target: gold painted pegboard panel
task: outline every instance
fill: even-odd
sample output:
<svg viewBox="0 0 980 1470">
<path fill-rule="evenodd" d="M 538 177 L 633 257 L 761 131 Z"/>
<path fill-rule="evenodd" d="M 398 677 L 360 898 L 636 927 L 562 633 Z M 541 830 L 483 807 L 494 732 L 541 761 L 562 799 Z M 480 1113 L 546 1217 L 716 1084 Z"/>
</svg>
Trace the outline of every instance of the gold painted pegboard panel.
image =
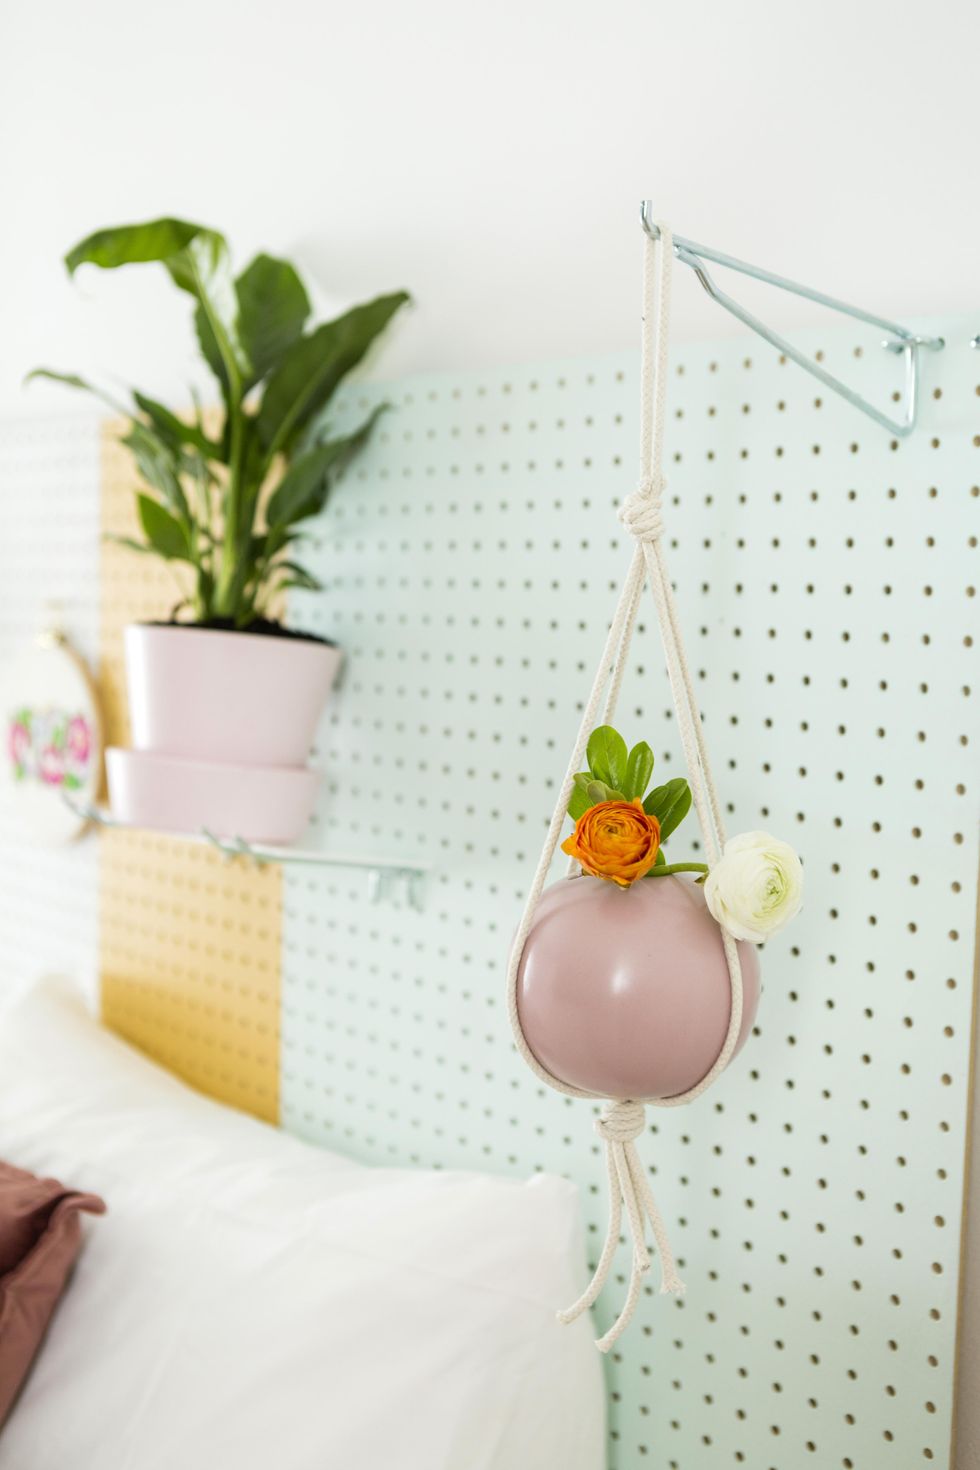
<svg viewBox="0 0 980 1470">
<path fill-rule="evenodd" d="M 183 839 L 142 832 L 106 830 L 102 849 L 99 928 L 102 1012 L 107 1025 L 205 1093 L 270 1121 L 278 1119 L 281 902 L 281 870 L 231 864 L 214 852 Z M 108 744 L 126 744 L 129 738 L 122 631 L 129 622 L 165 618 L 181 594 L 169 567 L 105 540 L 101 558 L 101 682 Z M 103 533 L 138 537 L 133 491 L 136 479 L 131 457 L 119 442 L 118 422 L 103 428 L 101 511 Z"/>
</svg>

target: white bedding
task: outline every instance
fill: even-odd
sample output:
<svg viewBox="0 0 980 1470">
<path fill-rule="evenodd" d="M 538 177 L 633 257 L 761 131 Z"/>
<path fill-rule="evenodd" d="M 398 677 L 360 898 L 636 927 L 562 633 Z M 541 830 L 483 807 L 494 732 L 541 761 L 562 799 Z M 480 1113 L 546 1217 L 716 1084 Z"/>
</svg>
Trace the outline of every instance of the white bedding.
<svg viewBox="0 0 980 1470">
<path fill-rule="evenodd" d="M 105 1196 L 109 1214 L 87 1223 L 85 1250 L 20 1401 L 0 1438 L 0 1470 L 579 1470 L 600 1470 L 604 1462 L 604 1388 L 587 1321 L 560 1328 L 554 1308 L 579 1294 L 585 1269 L 573 1186 L 549 1176 L 522 1183 L 482 1175 L 368 1168 L 305 1144 L 198 1095 L 99 1027 L 68 986 L 48 980 L 0 1014 L 0 1158 Z"/>
</svg>

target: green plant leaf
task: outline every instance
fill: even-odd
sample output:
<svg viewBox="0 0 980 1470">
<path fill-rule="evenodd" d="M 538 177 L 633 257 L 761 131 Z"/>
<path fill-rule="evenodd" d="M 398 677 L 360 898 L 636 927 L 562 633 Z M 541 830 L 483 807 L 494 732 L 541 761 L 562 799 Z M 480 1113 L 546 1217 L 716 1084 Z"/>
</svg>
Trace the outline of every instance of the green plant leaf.
<svg viewBox="0 0 980 1470">
<path fill-rule="evenodd" d="M 568 812 L 573 821 L 577 822 L 594 803 L 590 800 L 587 793 L 583 787 L 577 784 L 573 787 L 568 804 Z"/>
<path fill-rule="evenodd" d="M 290 573 L 289 579 L 281 585 L 289 588 L 295 588 L 312 591 L 318 591 L 323 590 L 323 584 L 314 576 L 298 563 L 290 560 L 286 560 L 276 563 L 275 572 L 284 572 Z"/>
<path fill-rule="evenodd" d="M 71 276 L 82 263 L 91 263 L 105 269 L 112 269 L 126 264 L 164 260 L 182 250 L 201 230 L 201 226 L 172 218 L 162 218 L 140 225 L 112 227 L 94 232 L 74 246 L 64 257 L 65 264 Z"/>
<path fill-rule="evenodd" d="M 199 305 L 194 312 L 194 327 L 201 353 L 219 384 L 227 408 L 230 390 L 229 375 L 217 339 L 209 318 L 203 307 Z"/>
<path fill-rule="evenodd" d="M 191 519 L 188 505 L 179 477 L 180 463 L 172 450 L 144 425 L 134 420 L 121 442 L 131 450 L 141 475 L 148 485 L 160 493 L 187 532 Z"/>
<path fill-rule="evenodd" d="M 568 811 L 575 821 L 587 810 L 600 802 L 623 799 L 621 794 L 608 787 L 604 782 L 596 781 L 590 771 L 576 773 L 573 779 L 573 786 L 568 805 Z"/>
<path fill-rule="evenodd" d="M 322 511 L 332 485 L 353 454 L 365 443 L 384 405 L 373 412 L 367 421 L 352 435 L 317 445 L 294 460 L 269 500 L 266 509 L 266 521 L 271 533 Z"/>
<path fill-rule="evenodd" d="M 250 366 L 238 334 L 238 302 L 234 287 L 226 242 L 218 232 L 202 229 L 181 251 L 163 261 L 174 282 L 197 300 L 213 337 L 227 382 L 229 401 L 239 401 Z"/>
<path fill-rule="evenodd" d="M 249 388 L 266 376 L 280 360 L 284 352 L 299 336 L 310 312 L 310 303 L 299 276 L 289 263 L 266 255 L 258 255 L 235 283 L 238 311 L 238 331 L 243 351 L 249 360 L 249 367 L 243 387 Z M 218 380 L 227 401 L 230 384 L 219 344 L 204 308 L 199 306 L 195 314 L 195 328 L 202 353 Z"/>
<path fill-rule="evenodd" d="M 250 537 L 247 554 L 251 561 L 270 560 L 281 549 L 285 542 L 281 541 L 270 533 L 264 532 L 258 535 L 254 534 Z"/>
<path fill-rule="evenodd" d="M 133 398 L 137 405 L 150 421 L 160 438 L 172 449 L 178 450 L 183 446 L 193 447 L 208 458 L 221 460 L 222 454 L 222 445 L 210 439 L 197 424 L 185 422 L 163 405 L 134 389 Z"/>
<path fill-rule="evenodd" d="M 628 756 L 625 740 L 612 726 L 604 725 L 596 728 L 588 739 L 587 756 L 590 768 L 595 778 L 618 791 L 626 790 Z"/>
<path fill-rule="evenodd" d="M 139 553 L 148 554 L 155 554 L 153 546 L 137 541 L 133 538 L 106 532 L 102 538 L 111 543 Z"/>
<path fill-rule="evenodd" d="M 666 840 L 688 813 L 693 799 L 687 780 L 683 778 L 676 778 L 650 792 L 643 804 L 646 812 L 657 817 L 660 824 L 662 842 Z"/>
<path fill-rule="evenodd" d="M 331 470 L 335 469 L 343 454 L 344 448 L 343 440 L 316 447 L 294 460 L 272 495 L 266 507 L 266 521 L 271 530 L 290 525 L 301 519 L 317 514 L 325 505 L 331 482 Z"/>
<path fill-rule="evenodd" d="M 176 285 L 197 299 L 211 335 L 213 351 L 222 368 L 230 396 L 240 399 L 243 378 L 250 368 L 237 334 L 238 302 L 231 274 L 227 245 L 222 235 L 201 225 L 172 218 L 100 230 L 82 240 L 65 255 L 65 264 L 72 275 L 82 263 L 90 263 L 109 270 L 130 264 L 158 262 L 163 264 Z M 214 366 L 202 340 L 202 350 Z"/>
<path fill-rule="evenodd" d="M 37 368 L 28 373 L 23 380 L 25 384 L 36 379 L 43 379 L 56 382 L 74 389 L 87 392 L 106 404 L 114 413 L 129 417 L 131 412 L 129 408 L 116 400 L 108 393 L 79 376 L 45 368 Z"/>
<path fill-rule="evenodd" d="M 624 789 L 627 799 L 643 798 L 654 768 L 654 755 L 649 745 L 645 742 L 640 742 L 629 752 Z"/>
<path fill-rule="evenodd" d="M 137 507 L 141 526 L 153 550 L 165 559 L 178 560 L 191 560 L 187 533 L 180 521 L 158 502 L 145 494 L 137 494 Z"/>
<path fill-rule="evenodd" d="M 596 780 L 591 780 L 586 789 L 591 805 L 612 801 L 621 801 L 626 800 L 621 792 L 610 787 L 604 782 Z"/>
<path fill-rule="evenodd" d="M 25 382 L 37 378 L 51 380 L 94 395 L 109 406 L 113 411 L 130 419 L 129 429 L 121 441 L 132 451 L 141 474 L 148 484 L 161 493 L 178 515 L 188 520 L 188 509 L 179 478 L 183 466 L 179 457 L 179 444 L 168 440 L 171 431 L 170 422 L 185 431 L 192 444 L 200 437 L 191 426 L 185 425 L 160 405 L 138 393 L 134 393 L 134 399 L 153 421 L 152 427 L 131 418 L 131 410 L 94 385 L 77 375 L 41 368 L 29 373 Z M 204 439 L 210 452 L 217 447 Z"/>
<path fill-rule="evenodd" d="M 285 351 L 300 335 L 310 312 L 310 302 L 299 275 L 289 262 L 259 253 L 236 281 L 239 328 L 242 344 L 251 363 L 251 383 L 260 380 L 277 364 Z"/>
<path fill-rule="evenodd" d="M 259 436 L 269 458 L 281 449 L 288 449 L 305 424 L 323 409 L 346 374 L 360 362 L 375 339 L 409 298 L 406 292 L 397 292 L 356 307 L 336 320 L 322 325 L 307 336 L 301 337 L 288 348 L 268 379 L 258 417 Z"/>
</svg>

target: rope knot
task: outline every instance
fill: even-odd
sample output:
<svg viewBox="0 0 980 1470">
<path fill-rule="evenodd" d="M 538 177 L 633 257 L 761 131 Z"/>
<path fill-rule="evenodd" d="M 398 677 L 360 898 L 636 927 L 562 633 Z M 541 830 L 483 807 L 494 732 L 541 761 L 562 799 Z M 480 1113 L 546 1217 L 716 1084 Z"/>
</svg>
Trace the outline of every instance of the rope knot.
<svg viewBox="0 0 980 1470">
<path fill-rule="evenodd" d="M 637 489 L 627 497 L 619 511 L 619 519 L 639 542 L 655 542 L 662 536 L 661 500 L 665 482 L 662 480 L 642 479 Z"/>
<path fill-rule="evenodd" d="M 595 1123 L 595 1132 L 608 1143 L 629 1143 L 641 1136 L 645 1128 L 645 1108 L 642 1103 L 630 1100 L 622 1100 L 608 1103 Z"/>
</svg>

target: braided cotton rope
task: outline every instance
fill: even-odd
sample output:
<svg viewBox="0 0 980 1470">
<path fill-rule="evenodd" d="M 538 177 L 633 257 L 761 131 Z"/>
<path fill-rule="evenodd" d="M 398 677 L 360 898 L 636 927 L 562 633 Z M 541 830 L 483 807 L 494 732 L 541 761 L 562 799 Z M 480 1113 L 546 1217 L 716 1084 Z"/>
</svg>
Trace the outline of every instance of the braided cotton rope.
<svg viewBox="0 0 980 1470">
<path fill-rule="evenodd" d="M 520 1024 L 517 981 L 521 958 L 560 837 L 574 781 L 606 691 L 603 722 L 612 723 L 645 583 L 651 586 L 691 792 L 709 867 L 718 861 L 725 842 L 724 820 L 711 772 L 692 676 L 686 657 L 673 590 L 668 576 L 662 540 L 663 454 L 673 242 L 669 227 L 659 224 L 659 244 L 645 234 L 641 371 L 641 482 L 622 507 L 619 516 L 635 540 L 635 549 L 618 601 L 509 958 L 507 981 L 508 1014 L 517 1047 L 528 1066 L 542 1081 L 566 1095 L 591 1098 L 596 1095 L 555 1078 L 530 1051 Z M 606 1238 L 592 1281 L 576 1303 L 558 1316 L 570 1323 L 594 1303 L 607 1279 L 618 1242 L 624 1205 L 633 1245 L 632 1269 L 626 1302 L 615 1323 L 596 1345 L 607 1352 L 625 1328 L 633 1314 L 650 1261 L 644 1221 L 648 1218 L 661 1259 L 661 1292 L 683 1293 L 664 1225 L 634 1143 L 646 1129 L 644 1099 L 615 1099 L 605 1105 L 595 1127 L 605 1146 L 611 1200 Z M 742 1023 L 743 987 L 737 946 L 730 935 L 721 929 L 731 988 L 731 1010 L 726 1036 L 715 1063 L 695 1086 L 673 1097 L 649 1100 L 656 1107 L 675 1107 L 698 1098 L 728 1065 L 736 1045 Z"/>
</svg>

